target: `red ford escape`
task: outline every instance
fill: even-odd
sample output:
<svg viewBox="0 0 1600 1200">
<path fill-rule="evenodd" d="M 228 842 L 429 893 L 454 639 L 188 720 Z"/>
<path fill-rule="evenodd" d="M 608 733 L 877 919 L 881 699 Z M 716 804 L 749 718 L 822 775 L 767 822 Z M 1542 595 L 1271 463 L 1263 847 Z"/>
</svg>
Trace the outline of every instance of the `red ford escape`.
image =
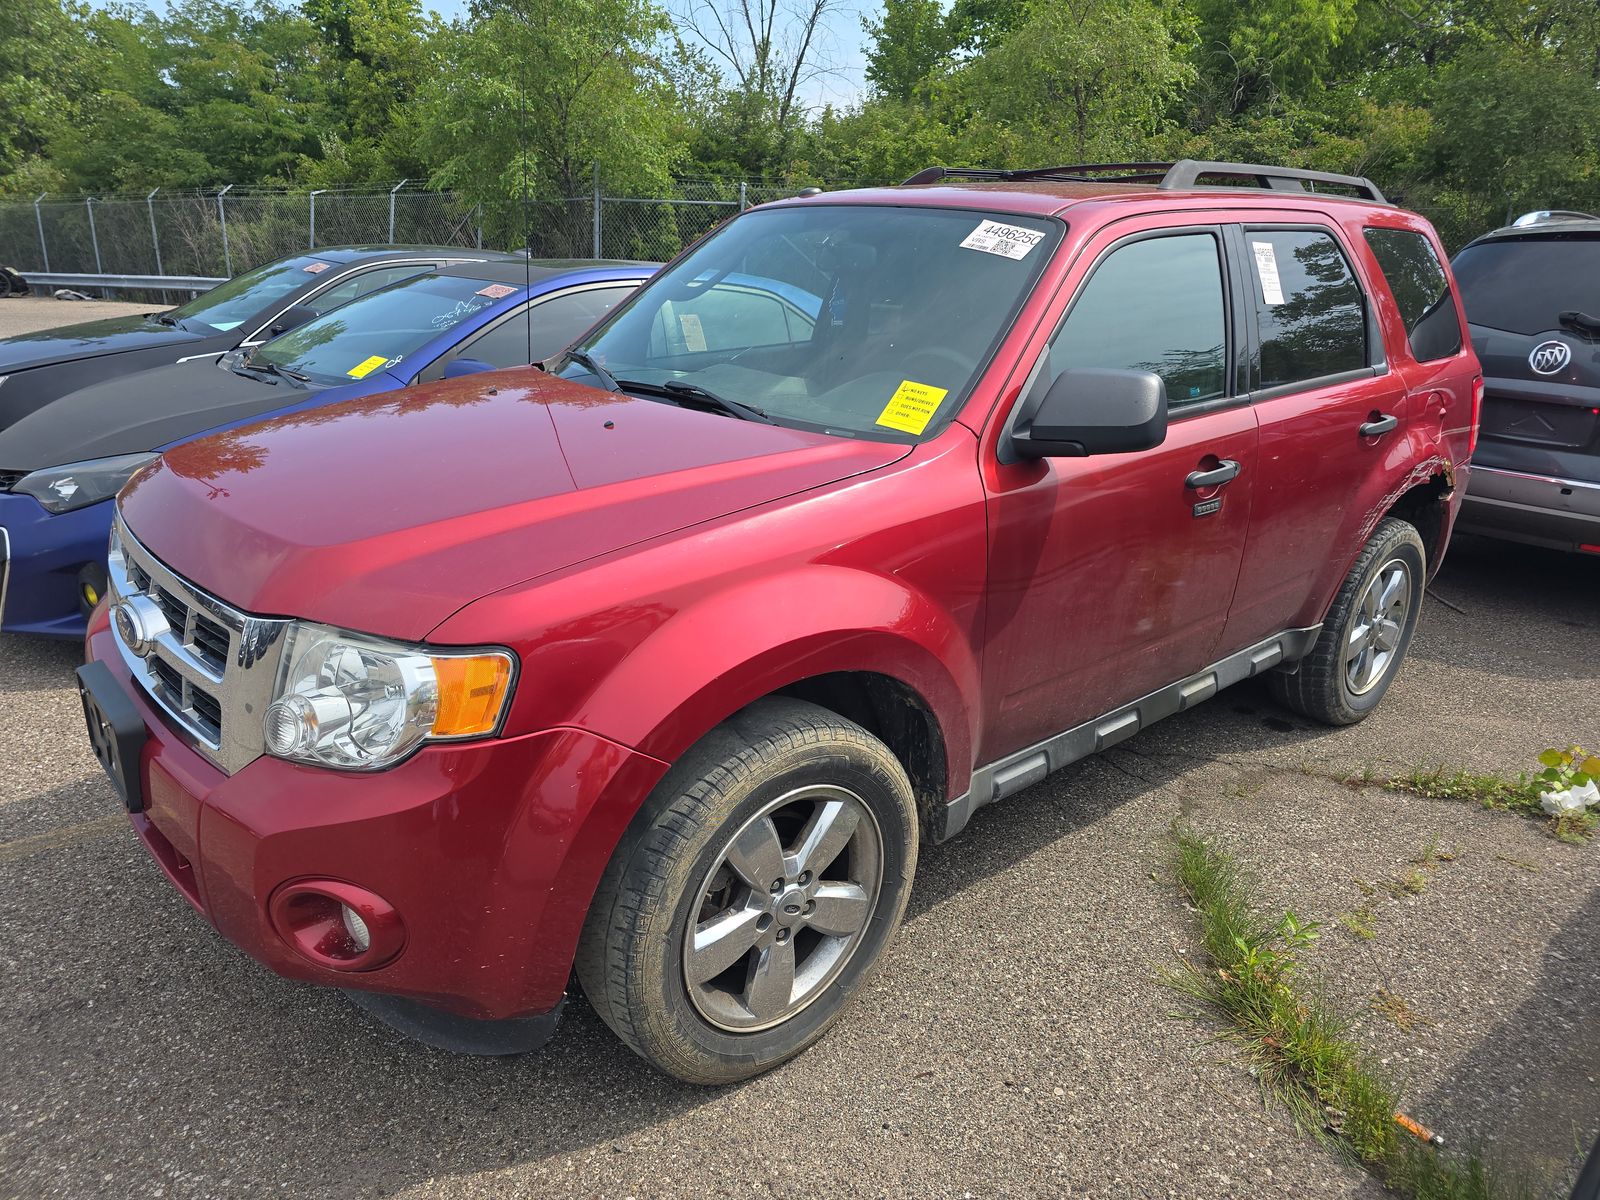
<svg viewBox="0 0 1600 1200">
<path fill-rule="evenodd" d="M 1374 709 L 1398 671 L 1465 489 L 1480 377 L 1436 233 L 1364 180 L 1242 164 L 1189 163 L 1008 171 L 930 169 L 899 188 L 818 195 L 748 211 L 696 245 L 549 367 L 444 381 L 253 425 L 173 450 L 124 489 L 109 554 L 112 596 L 93 619 L 80 678 L 93 742 L 151 853 L 179 890 L 222 934 L 281 975 L 337 987 L 389 1023 L 433 1044 L 486 1053 L 529 1049 L 553 1031 L 573 974 L 599 1015 L 641 1056 L 686 1081 L 727 1082 L 771 1068 L 820 1038 L 887 951 L 911 891 L 920 841 L 952 838 L 979 809 L 1250 676 L 1264 674 L 1285 704 L 1322 722 L 1351 724 Z"/>
</svg>

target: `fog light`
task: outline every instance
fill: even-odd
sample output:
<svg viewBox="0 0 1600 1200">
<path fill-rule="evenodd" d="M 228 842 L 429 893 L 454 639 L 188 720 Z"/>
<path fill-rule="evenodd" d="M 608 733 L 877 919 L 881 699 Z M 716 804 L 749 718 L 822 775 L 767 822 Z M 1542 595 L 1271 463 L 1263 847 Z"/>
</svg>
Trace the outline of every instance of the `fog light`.
<svg viewBox="0 0 1600 1200">
<path fill-rule="evenodd" d="M 83 597 L 91 608 L 95 607 L 99 603 L 100 597 L 99 593 L 93 585 L 89 583 L 84 583 L 82 587 Z"/>
<path fill-rule="evenodd" d="M 364 953 L 371 948 L 371 935 L 368 926 L 358 913 L 348 905 L 341 905 L 341 914 L 344 928 L 357 952 Z"/>
<path fill-rule="evenodd" d="M 404 924 L 394 907 L 369 890 L 341 881 L 319 879 L 294 881 L 279 887 L 269 902 L 268 913 L 275 931 L 296 954 L 319 967 L 342 972 L 372 970 L 393 960 L 405 946 Z"/>
</svg>

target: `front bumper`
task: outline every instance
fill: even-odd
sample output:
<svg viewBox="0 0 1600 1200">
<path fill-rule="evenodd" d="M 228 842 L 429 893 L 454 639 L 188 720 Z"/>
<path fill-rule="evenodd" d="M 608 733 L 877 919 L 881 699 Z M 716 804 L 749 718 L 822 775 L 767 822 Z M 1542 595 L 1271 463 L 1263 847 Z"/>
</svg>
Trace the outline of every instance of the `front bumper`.
<svg viewBox="0 0 1600 1200">
<path fill-rule="evenodd" d="M 228 777 L 193 749 L 130 678 L 101 610 L 91 619 L 87 658 L 104 663 L 138 708 L 148 734 L 139 769 L 145 809 L 129 819 L 165 874 L 222 935 L 281 976 L 398 997 L 479 1021 L 549 1015 L 561 1004 L 588 904 L 618 836 L 667 766 L 596 735 L 569 729 L 427 748 L 391 771 L 362 774 L 314 768 L 264 756 Z M 404 924 L 404 944 L 397 956 L 370 970 L 343 972 L 302 959 L 272 924 L 268 903 L 281 885 L 306 878 L 342 881 L 376 893 L 397 910 Z"/>
<path fill-rule="evenodd" d="M 99 592 L 104 591 L 104 563 L 114 501 L 109 500 L 67 513 L 51 514 L 30 495 L 0 492 L 0 528 L 4 528 L 8 545 L 4 592 L 0 600 L 0 631 L 63 638 L 78 638 L 84 636 L 88 607 L 82 600 L 80 577 L 86 570 L 97 575 Z"/>
<path fill-rule="evenodd" d="M 1458 527 L 1463 530 L 1564 550 L 1600 547 L 1600 483 L 1558 478 L 1474 464 Z"/>
</svg>

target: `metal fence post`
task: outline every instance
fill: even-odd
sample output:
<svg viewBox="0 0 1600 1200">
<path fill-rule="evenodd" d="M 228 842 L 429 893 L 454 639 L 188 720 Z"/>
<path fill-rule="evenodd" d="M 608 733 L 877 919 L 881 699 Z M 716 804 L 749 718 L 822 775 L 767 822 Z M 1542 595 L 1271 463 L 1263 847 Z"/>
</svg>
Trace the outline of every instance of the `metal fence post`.
<svg viewBox="0 0 1600 1200">
<path fill-rule="evenodd" d="M 483 245 L 482 207 L 480 203 L 476 208 L 475 239 L 475 248 L 481 250 Z"/>
<path fill-rule="evenodd" d="M 88 197 L 85 201 L 89 227 L 96 267 L 96 273 L 104 273 L 101 258 L 93 212 L 94 198 Z"/>
<path fill-rule="evenodd" d="M 402 179 L 389 193 L 388 226 L 388 242 L 392 244 L 395 242 L 396 212 L 396 193 L 406 185 L 409 179 Z"/>
<path fill-rule="evenodd" d="M 316 233 L 316 196 L 326 191 L 328 189 L 317 189 L 309 192 L 309 233 L 308 248 L 314 249 Z"/>
<path fill-rule="evenodd" d="M 159 190 L 158 186 L 152 189 L 147 195 L 147 204 L 156 271 L 157 276 L 164 274 L 161 258 L 157 226 L 153 204 L 153 198 Z"/>
<path fill-rule="evenodd" d="M 50 273 L 47 245 L 42 219 L 40 204 L 47 193 L 41 193 L 34 201 L 37 228 L 44 265 L 44 272 Z"/>
<path fill-rule="evenodd" d="M 593 187 L 592 209 L 593 239 L 593 257 L 597 259 L 602 258 L 602 203 L 599 164 L 596 160 L 592 165 Z"/>
<path fill-rule="evenodd" d="M 741 180 L 739 184 L 739 208 L 741 212 L 746 210 L 748 206 L 747 199 L 747 181 Z"/>
<path fill-rule="evenodd" d="M 225 275 L 231 278 L 233 274 L 231 266 L 231 254 L 225 213 L 224 196 L 234 185 L 230 183 L 222 188 L 217 194 L 217 206 L 222 239 L 225 269 Z"/>
</svg>

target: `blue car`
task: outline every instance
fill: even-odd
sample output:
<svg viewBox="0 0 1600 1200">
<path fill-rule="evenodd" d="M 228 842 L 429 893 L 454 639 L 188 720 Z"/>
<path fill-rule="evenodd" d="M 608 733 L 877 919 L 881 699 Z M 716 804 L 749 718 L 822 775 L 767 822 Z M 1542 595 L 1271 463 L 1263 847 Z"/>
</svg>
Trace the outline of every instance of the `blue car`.
<svg viewBox="0 0 1600 1200">
<path fill-rule="evenodd" d="M 261 345 L 147 370 L 70 393 L 0 431 L 0 631 L 58 637 L 82 637 L 88 613 L 105 589 L 105 550 L 115 494 L 135 471 L 169 447 L 220 430 L 290 412 L 423 382 L 537 362 L 555 355 L 595 324 L 654 271 L 655 264 L 588 261 L 543 261 L 496 253 L 492 259 L 428 271 L 356 299 Z"/>
</svg>

